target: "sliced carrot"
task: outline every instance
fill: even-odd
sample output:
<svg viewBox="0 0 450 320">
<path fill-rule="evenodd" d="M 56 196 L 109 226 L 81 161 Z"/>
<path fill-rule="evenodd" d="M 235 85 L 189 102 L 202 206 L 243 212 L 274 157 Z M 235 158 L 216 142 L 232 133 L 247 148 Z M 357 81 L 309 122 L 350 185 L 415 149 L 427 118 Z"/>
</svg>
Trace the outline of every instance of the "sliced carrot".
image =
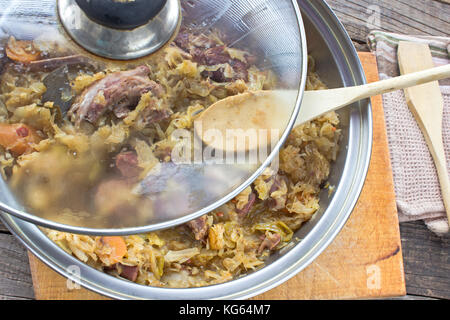
<svg viewBox="0 0 450 320">
<path fill-rule="evenodd" d="M 108 254 L 99 254 L 100 259 L 105 263 L 109 265 L 112 265 L 121 261 L 127 252 L 126 244 L 124 238 L 120 236 L 104 236 L 99 238 L 100 246 L 106 246 L 108 250 Z"/>
<path fill-rule="evenodd" d="M 40 59 L 41 53 L 39 50 L 35 48 L 32 41 L 18 40 L 17 41 L 14 37 L 10 37 L 7 44 L 6 49 L 5 47 L 6 54 L 10 59 L 18 62 L 27 63 Z"/>
<path fill-rule="evenodd" d="M 21 123 L 11 124 L 0 123 L 0 145 L 14 154 L 12 155 L 18 156 L 33 150 L 33 144 L 37 144 L 42 140 L 37 133 L 36 130 L 29 126 Z"/>
</svg>

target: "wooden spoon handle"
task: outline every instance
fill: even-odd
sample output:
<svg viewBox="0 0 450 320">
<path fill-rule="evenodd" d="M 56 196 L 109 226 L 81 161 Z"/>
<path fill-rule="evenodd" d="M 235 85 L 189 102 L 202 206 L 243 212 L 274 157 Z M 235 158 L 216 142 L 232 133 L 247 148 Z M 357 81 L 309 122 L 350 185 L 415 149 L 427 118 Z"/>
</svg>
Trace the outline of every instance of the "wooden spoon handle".
<svg viewBox="0 0 450 320">
<path fill-rule="evenodd" d="M 360 100 L 374 96 L 434 81 L 450 77 L 450 65 L 438 67 L 393 78 L 359 86 L 349 87 L 334 89 L 311 91 L 306 91 L 303 97 L 302 106 L 296 124 L 307 122 L 323 114 L 351 104 Z"/>
</svg>

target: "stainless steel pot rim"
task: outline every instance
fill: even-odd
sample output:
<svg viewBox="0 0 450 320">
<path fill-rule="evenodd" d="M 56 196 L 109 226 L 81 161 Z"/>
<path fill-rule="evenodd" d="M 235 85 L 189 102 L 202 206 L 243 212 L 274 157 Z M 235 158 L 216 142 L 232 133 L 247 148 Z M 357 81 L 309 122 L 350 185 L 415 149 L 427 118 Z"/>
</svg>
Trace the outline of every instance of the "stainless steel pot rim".
<svg viewBox="0 0 450 320">
<path fill-rule="evenodd" d="M 277 155 L 293 127 L 301 106 L 302 99 L 306 84 L 306 79 L 308 60 L 308 54 L 305 31 L 301 14 L 298 4 L 296 0 L 291 0 L 292 5 L 297 19 L 297 25 L 300 36 L 302 54 L 301 58 L 302 72 L 295 107 L 285 131 L 274 148 L 266 159 L 252 175 L 233 191 L 210 205 L 196 212 L 175 219 L 140 227 L 133 227 L 117 229 L 95 228 L 89 228 L 73 226 L 52 221 L 38 217 L 23 210 L 18 209 L 0 202 L 0 210 L 23 220 L 34 223 L 40 226 L 56 230 L 79 234 L 92 235 L 102 235 L 109 236 L 139 234 L 172 227 L 185 223 L 210 212 L 231 200 L 249 186 L 272 162 Z M 7 197 L 13 199 L 12 195 L 8 193 Z M 5 183 L 2 179 L 0 183 L 4 185 Z"/>
<path fill-rule="evenodd" d="M 42 233 L 36 226 L 11 216 L 3 215 L 2 219 L 7 225 L 34 254 L 57 272 L 89 289 L 112 298 L 126 299 L 244 299 L 257 295 L 274 287 L 294 276 L 312 262 L 328 245 L 342 228 L 353 210 L 362 189 L 369 165 L 372 145 L 372 118 L 370 105 L 366 100 L 367 107 L 354 109 L 350 116 L 351 125 L 349 134 L 348 153 L 341 180 L 332 201 L 322 217 L 303 240 L 272 263 L 259 270 L 244 277 L 222 284 L 202 288 L 176 289 L 148 287 L 112 277 L 102 273 L 88 266 L 66 253 Z M 313 4 L 309 3 L 301 3 L 303 9 L 310 14 L 315 14 L 316 18 L 325 14 L 329 15 L 328 28 L 333 34 L 329 36 L 337 40 L 342 56 L 340 61 L 348 71 L 348 81 L 346 85 L 365 83 L 364 73 L 354 48 L 343 27 L 326 3 L 317 1 Z M 78 266 L 81 272 L 80 277 L 74 277 L 68 270 L 68 266 Z"/>
</svg>

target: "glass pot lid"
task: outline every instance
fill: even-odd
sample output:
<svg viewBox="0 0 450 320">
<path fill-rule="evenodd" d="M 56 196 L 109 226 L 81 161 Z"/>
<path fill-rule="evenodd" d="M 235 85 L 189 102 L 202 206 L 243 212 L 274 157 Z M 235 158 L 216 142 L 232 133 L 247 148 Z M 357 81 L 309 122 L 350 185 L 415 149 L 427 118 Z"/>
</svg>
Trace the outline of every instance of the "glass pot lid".
<svg viewBox="0 0 450 320">
<path fill-rule="evenodd" d="M 194 220 L 238 196 L 249 197 L 249 185 L 265 170 L 276 170 L 278 151 L 288 135 L 298 113 L 305 84 L 307 59 L 304 28 L 296 1 L 178 0 L 155 1 L 150 9 L 147 1 L 100 0 L 96 1 L 72 0 L 46 0 L 37 2 L 32 0 L 0 0 L 0 117 L 0 210 L 42 226 L 76 233 L 114 235 L 132 234 L 166 228 Z M 216 132 L 204 132 L 198 137 L 199 115 L 214 103 L 228 97 L 246 92 L 272 89 L 290 89 L 299 93 L 291 100 L 292 110 L 281 132 L 271 132 L 267 147 L 253 152 L 233 153 L 209 147 L 207 141 L 218 138 Z M 248 131 L 231 132 L 236 145 L 251 138 Z M 247 210 L 236 204 L 237 213 Z"/>
</svg>

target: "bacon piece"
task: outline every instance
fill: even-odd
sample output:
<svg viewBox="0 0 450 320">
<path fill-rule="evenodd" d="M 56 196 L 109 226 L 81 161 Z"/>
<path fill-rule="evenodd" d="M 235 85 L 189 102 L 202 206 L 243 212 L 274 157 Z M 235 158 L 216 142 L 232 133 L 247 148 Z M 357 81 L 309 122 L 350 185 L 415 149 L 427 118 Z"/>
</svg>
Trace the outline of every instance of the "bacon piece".
<svg viewBox="0 0 450 320">
<path fill-rule="evenodd" d="M 117 264 L 117 269 L 119 273 L 120 276 L 133 282 L 135 282 L 137 278 L 139 271 L 139 270 L 138 266 L 130 266 L 119 263 Z"/>
<path fill-rule="evenodd" d="M 125 265 L 121 263 L 115 263 L 115 264 L 108 266 L 103 266 L 103 270 L 106 272 L 110 273 L 114 273 L 116 271 L 120 276 L 133 282 L 135 282 L 139 273 L 139 269 L 138 266 L 131 266 Z"/>
</svg>

